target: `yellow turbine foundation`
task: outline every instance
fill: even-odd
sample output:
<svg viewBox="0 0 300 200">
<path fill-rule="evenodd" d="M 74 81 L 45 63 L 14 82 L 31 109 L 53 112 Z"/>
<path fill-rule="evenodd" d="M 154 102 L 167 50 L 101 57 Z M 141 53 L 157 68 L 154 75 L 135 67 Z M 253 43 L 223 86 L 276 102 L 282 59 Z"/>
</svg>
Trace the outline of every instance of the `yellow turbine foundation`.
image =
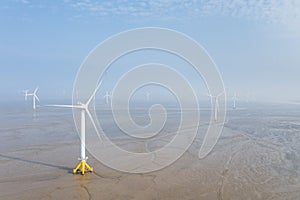
<svg viewBox="0 0 300 200">
<path fill-rule="evenodd" d="M 78 172 L 82 174 L 83 176 L 85 173 L 86 172 L 93 172 L 93 168 L 88 165 L 85 160 L 81 161 L 80 161 L 77 166 L 73 169 L 73 174 L 76 174 Z"/>
</svg>

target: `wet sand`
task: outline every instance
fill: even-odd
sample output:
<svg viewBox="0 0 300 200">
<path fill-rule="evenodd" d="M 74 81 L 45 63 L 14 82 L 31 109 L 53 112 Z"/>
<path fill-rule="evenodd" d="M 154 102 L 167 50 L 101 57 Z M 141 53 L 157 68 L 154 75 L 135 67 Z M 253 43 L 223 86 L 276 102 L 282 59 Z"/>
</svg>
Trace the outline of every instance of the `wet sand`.
<svg viewBox="0 0 300 200">
<path fill-rule="evenodd" d="M 106 167 L 88 153 L 89 158 L 88 162 L 94 169 L 94 173 L 88 173 L 84 176 L 72 174 L 72 170 L 78 162 L 77 158 L 79 154 L 79 139 L 74 127 L 71 111 L 51 111 L 40 109 L 34 117 L 31 111 L 21 112 L 8 112 L 1 115 L 1 123 L 0 168 L 1 172 L 0 183 L 0 199 L 210 199 L 299 199 L 300 193 L 300 110 L 287 109 L 265 110 L 253 108 L 228 112 L 228 119 L 221 137 L 213 151 L 204 159 L 198 160 L 198 153 L 203 137 L 200 130 L 205 130 L 206 126 L 205 116 L 200 126 L 199 135 L 186 153 L 173 164 L 159 171 L 143 174 L 131 174 L 119 172 Z M 125 148 L 135 148 L 139 151 L 149 151 L 157 145 L 166 143 L 165 139 L 158 139 L 148 144 L 143 142 L 133 144 L 125 138 L 116 137 L 115 141 Z M 171 119 L 167 129 L 172 134 L 172 121 L 176 124 L 176 119 Z M 106 131 L 118 132 L 113 127 L 107 126 Z"/>
</svg>

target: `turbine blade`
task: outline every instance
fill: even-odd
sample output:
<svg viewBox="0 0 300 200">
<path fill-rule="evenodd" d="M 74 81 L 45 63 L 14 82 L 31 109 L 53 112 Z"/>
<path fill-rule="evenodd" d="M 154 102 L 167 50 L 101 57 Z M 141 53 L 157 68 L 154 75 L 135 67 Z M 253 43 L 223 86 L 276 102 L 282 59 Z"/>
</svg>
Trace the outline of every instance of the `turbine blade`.
<svg viewBox="0 0 300 200">
<path fill-rule="evenodd" d="M 223 91 L 216 96 L 219 97 L 224 94 L 224 91 Z"/>
<path fill-rule="evenodd" d="M 94 126 L 94 128 L 101 140 L 102 142 L 102 138 L 99 132 L 98 131 L 97 127 L 95 123 L 91 114 L 87 108 L 85 110 L 89 117 L 93 126 Z"/>
<path fill-rule="evenodd" d="M 89 104 L 94 97 L 97 91 L 101 85 L 102 83 L 102 79 L 94 91 L 91 96 L 88 100 L 86 104 L 87 108 Z"/>
<path fill-rule="evenodd" d="M 35 97 L 38 101 L 39 103 L 40 101 L 37 95 L 35 93 L 34 95 L 34 99 Z"/>
<path fill-rule="evenodd" d="M 34 89 L 34 94 L 36 94 L 37 90 L 38 92 L 39 87 L 36 87 L 35 91 Z"/>
<path fill-rule="evenodd" d="M 59 105 L 53 104 L 51 105 L 45 105 L 45 107 L 54 107 L 69 108 L 84 108 L 82 106 L 76 105 Z"/>
</svg>

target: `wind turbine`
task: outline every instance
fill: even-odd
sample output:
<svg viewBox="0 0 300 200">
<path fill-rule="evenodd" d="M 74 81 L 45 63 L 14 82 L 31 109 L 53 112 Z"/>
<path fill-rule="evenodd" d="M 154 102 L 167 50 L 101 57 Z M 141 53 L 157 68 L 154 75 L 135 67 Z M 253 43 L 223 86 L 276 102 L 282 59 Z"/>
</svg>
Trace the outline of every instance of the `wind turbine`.
<svg viewBox="0 0 300 200">
<path fill-rule="evenodd" d="M 28 91 L 30 90 L 23 90 L 24 95 L 25 99 L 25 101 L 27 101 Z"/>
<path fill-rule="evenodd" d="M 233 109 L 236 109 L 236 101 L 238 100 L 237 97 L 236 93 L 235 92 L 233 98 L 232 96 L 233 104 Z"/>
<path fill-rule="evenodd" d="M 148 92 L 147 91 L 146 96 L 147 102 L 149 102 L 150 98 L 150 93 Z"/>
<path fill-rule="evenodd" d="M 32 96 L 33 100 L 33 110 L 37 109 L 36 108 L 36 101 L 37 99 L 39 103 L 40 101 L 37 95 L 38 87 L 33 91 L 35 92 L 31 93 L 28 93 L 28 90 L 25 90 L 23 91 L 25 96 L 25 99 L 26 101 L 28 96 Z"/>
<path fill-rule="evenodd" d="M 105 93 L 104 97 L 107 105 L 109 102 L 109 100 L 111 97 L 110 93 L 107 91 L 106 90 L 106 95 Z"/>
<path fill-rule="evenodd" d="M 87 162 L 88 157 L 86 157 L 86 154 L 85 149 L 86 151 L 85 144 L 85 134 L 86 130 L 85 123 L 86 122 L 85 119 L 86 114 L 88 115 L 91 121 L 91 122 L 95 129 L 98 134 L 99 135 L 100 135 L 97 128 L 95 123 L 90 112 L 89 111 L 89 105 L 91 101 L 94 97 L 102 82 L 103 81 L 101 81 L 92 94 L 88 100 L 85 104 L 80 102 L 74 105 L 48 105 L 46 106 L 52 107 L 71 108 L 81 109 L 81 132 L 80 137 L 81 141 L 80 150 L 80 159 L 79 157 L 80 162 L 77 165 L 73 170 L 73 172 L 74 174 L 78 172 L 79 171 L 83 176 L 85 172 L 88 171 L 92 172 L 93 170 L 93 168 L 88 165 Z"/>
<path fill-rule="evenodd" d="M 249 103 L 250 96 L 250 92 L 248 92 L 246 96 L 246 103 Z"/>
<path fill-rule="evenodd" d="M 222 92 L 217 95 L 208 94 L 209 98 L 210 96 L 213 102 L 214 100 L 214 119 L 217 123 L 219 108 L 219 100 L 218 100 L 220 96 L 224 93 L 224 91 Z"/>
</svg>

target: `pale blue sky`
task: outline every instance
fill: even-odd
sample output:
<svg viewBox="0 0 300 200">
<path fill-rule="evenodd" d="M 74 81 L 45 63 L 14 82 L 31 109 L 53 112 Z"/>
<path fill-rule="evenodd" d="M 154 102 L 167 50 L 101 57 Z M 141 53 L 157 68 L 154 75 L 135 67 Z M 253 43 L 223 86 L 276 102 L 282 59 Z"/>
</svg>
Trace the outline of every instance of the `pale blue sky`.
<svg viewBox="0 0 300 200">
<path fill-rule="evenodd" d="M 135 1 L 124 0 L 112 1 L 72 0 L 58 1 L 5 0 L 0 2 L 0 23 L 1 27 L 0 38 L 1 81 L 0 89 L 2 98 L 5 94 L 10 99 L 22 98 L 21 93 L 23 89 L 33 89 L 38 85 L 40 89 L 39 94 L 42 100 L 53 96 L 60 98 L 71 98 L 72 86 L 78 69 L 83 60 L 94 47 L 108 37 L 131 28 L 150 26 L 169 28 L 182 32 L 190 36 L 204 46 L 219 68 L 229 94 L 236 92 L 240 97 L 249 93 L 256 99 L 283 101 L 289 101 L 300 100 L 299 88 L 300 84 L 300 1 L 271 0 L 255 1 L 232 0 L 228 1 L 198 0 L 191 1 L 185 0 L 179 1 L 175 0 Z"/>
</svg>

